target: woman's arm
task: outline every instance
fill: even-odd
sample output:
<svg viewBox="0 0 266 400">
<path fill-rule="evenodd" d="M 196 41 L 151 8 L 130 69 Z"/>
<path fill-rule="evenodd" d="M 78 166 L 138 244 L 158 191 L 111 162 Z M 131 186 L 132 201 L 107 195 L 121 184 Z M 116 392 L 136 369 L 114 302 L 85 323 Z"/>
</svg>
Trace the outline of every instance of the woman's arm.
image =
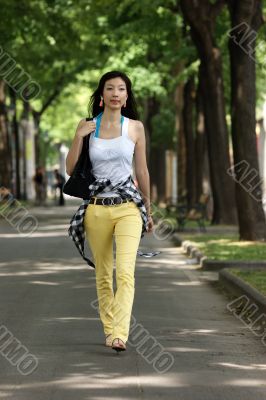
<svg viewBox="0 0 266 400">
<path fill-rule="evenodd" d="M 72 143 L 66 158 L 66 171 L 69 176 L 71 175 L 77 162 L 79 157 L 82 150 L 83 142 L 83 138 L 94 130 L 95 130 L 95 122 L 93 121 L 87 121 L 83 118 L 79 123 L 77 127 L 75 135 Z"/>
<path fill-rule="evenodd" d="M 83 138 L 75 135 L 75 136 L 72 143 L 66 158 L 66 171 L 69 176 L 71 176 L 82 149 L 83 142 Z"/>
<path fill-rule="evenodd" d="M 140 191 L 147 211 L 149 215 L 151 211 L 150 204 L 150 178 L 146 160 L 146 140 L 144 128 L 142 121 L 136 121 L 137 140 L 135 147 L 135 172 L 138 184 Z"/>
</svg>

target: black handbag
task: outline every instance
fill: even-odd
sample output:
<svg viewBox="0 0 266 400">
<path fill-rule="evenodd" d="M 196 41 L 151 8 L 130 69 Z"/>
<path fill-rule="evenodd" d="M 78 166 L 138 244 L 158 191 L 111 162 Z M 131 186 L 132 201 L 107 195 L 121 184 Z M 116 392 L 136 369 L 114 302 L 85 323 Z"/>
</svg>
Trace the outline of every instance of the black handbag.
<svg viewBox="0 0 266 400">
<path fill-rule="evenodd" d="M 83 143 L 81 152 L 77 162 L 72 173 L 72 174 L 63 187 L 63 192 L 68 195 L 84 199 L 89 199 L 91 190 L 89 189 L 89 185 L 96 179 L 92 173 L 92 166 L 91 161 L 89 155 L 89 145 L 90 133 L 83 138 Z M 93 120 L 93 118 L 86 118 L 86 121 Z"/>
</svg>

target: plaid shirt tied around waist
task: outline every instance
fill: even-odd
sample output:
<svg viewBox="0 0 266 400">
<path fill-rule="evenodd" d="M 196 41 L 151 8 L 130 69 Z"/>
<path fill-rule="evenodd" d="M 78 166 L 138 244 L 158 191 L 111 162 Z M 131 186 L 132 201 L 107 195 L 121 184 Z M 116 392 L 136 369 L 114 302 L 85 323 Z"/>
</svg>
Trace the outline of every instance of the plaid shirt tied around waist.
<svg viewBox="0 0 266 400">
<path fill-rule="evenodd" d="M 124 181 L 120 182 L 115 185 L 111 183 L 110 179 L 106 178 L 97 178 L 94 182 L 88 186 L 91 191 L 91 197 L 95 196 L 99 193 L 106 193 L 110 191 L 114 191 L 119 194 L 122 199 L 128 199 L 132 198 L 135 203 L 139 208 L 143 223 L 142 226 L 141 239 L 144 235 L 144 232 L 147 232 L 148 228 L 148 218 L 147 211 L 141 196 L 134 182 L 131 175 Z M 89 205 L 89 200 L 85 199 L 82 203 L 76 212 L 73 216 L 70 222 L 70 226 L 68 230 L 68 234 L 72 239 L 79 252 L 84 260 L 93 268 L 95 268 L 95 264 L 91 260 L 85 256 L 84 247 L 85 239 L 84 218 L 86 210 Z"/>
</svg>

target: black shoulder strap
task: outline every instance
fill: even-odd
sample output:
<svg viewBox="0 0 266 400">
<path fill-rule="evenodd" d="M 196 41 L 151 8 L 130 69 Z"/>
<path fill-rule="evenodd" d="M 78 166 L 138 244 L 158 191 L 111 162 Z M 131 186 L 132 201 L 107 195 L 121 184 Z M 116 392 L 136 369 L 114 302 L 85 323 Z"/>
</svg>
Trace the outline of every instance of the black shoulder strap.
<svg viewBox="0 0 266 400">
<path fill-rule="evenodd" d="M 86 135 L 83 139 L 83 145 L 84 143 L 83 147 L 84 151 L 88 151 L 89 147 L 89 139 L 90 135 Z M 86 121 L 94 120 L 93 119 L 93 117 L 86 117 Z"/>
</svg>

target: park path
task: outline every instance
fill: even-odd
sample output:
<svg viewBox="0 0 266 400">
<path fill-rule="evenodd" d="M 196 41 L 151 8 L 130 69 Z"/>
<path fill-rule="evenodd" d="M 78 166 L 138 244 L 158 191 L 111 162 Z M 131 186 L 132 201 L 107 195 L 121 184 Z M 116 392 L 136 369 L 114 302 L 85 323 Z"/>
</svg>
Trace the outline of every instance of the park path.
<svg viewBox="0 0 266 400">
<path fill-rule="evenodd" d="M 171 368 L 163 372 L 153 359 L 148 359 L 141 354 L 136 342 L 128 343 L 128 351 L 118 354 L 103 345 L 104 337 L 95 304 L 96 295 L 94 270 L 85 264 L 67 234 L 68 223 L 77 206 L 69 205 L 63 207 L 32 208 L 30 212 L 38 219 L 38 228 L 30 237 L 23 237 L 5 220 L 0 220 L 0 289 L 1 333 L 6 328 L 38 361 L 37 368 L 27 375 L 21 373 L 27 365 L 13 364 L 2 354 L 0 338 L 0 399 L 23 400 L 151 399 L 210 400 L 266 400 L 266 349 L 257 337 L 227 310 L 226 306 L 230 300 L 217 286 L 217 274 L 197 272 L 197 266 L 192 264 L 170 240 L 158 241 L 150 233 L 141 240 L 141 248 L 154 248 L 163 251 L 160 255 L 151 259 L 138 257 L 136 269 L 136 289 L 132 316 L 160 346 L 172 362 Z"/>
</svg>

